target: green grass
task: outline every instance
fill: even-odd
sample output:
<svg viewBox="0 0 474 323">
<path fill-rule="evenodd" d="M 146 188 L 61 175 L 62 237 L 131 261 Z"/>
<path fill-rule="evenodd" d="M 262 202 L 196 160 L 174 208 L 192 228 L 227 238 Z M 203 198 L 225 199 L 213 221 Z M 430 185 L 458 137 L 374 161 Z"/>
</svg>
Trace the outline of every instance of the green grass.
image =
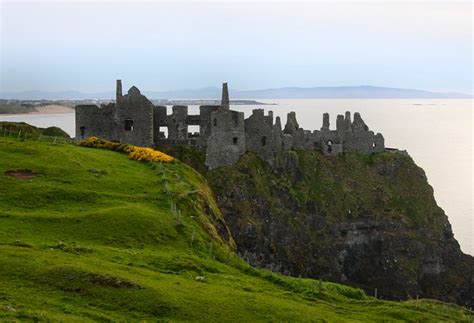
<svg viewBox="0 0 474 323">
<path fill-rule="evenodd" d="M 291 278 L 250 267 L 233 253 L 234 243 L 209 189 L 201 175 L 182 163 L 152 164 L 129 160 L 125 154 L 110 151 L 60 144 L 0 137 L 0 321 L 135 321 L 139 320 L 256 321 L 434 321 L 469 321 L 469 313 L 458 306 L 429 300 L 394 302 L 378 300 L 368 297 L 360 290 L 336 284 L 306 279 Z M 25 180 L 8 177 L 3 173 L 16 169 L 31 169 L 38 173 L 37 177 Z M 205 277 L 203 281 L 197 280 L 197 276 Z"/>
<path fill-rule="evenodd" d="M 0 121 L 0 136 L 9 137 L 13 137 L 19 139 L 30 139 L 34 138 L 37 139 L 43 137 L 49 138 L 53 140 L 62 139 L 64 143 L 64 141 L 70 138 L 68 134 L 60 128 L 53 126 L 46 128 L 39 128 L 28 124 L 23 122 L 16 122 Z"/>
</svg>

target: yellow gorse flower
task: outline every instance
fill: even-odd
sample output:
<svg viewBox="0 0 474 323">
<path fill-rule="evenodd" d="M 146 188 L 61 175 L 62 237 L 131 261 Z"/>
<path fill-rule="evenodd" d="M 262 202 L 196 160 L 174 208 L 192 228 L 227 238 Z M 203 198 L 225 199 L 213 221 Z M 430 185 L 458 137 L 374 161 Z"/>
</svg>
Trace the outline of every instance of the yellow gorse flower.
<svg viewBox="0 0 474 323">
<path fill-rule="evenodd" d="M 115 142 L 104 140 L 100 138 L 96 137 L 89 137 L 79 143 L 80 146 L 99 148 L 123 152 L 127 153 L 129 158 L 135 160 L 141 161 L 145 161 L 172 162 L 174 158 L 160 151 L 149 148 L 136 146 Z"/>
<path fill-rule="evenodd" d="M 174 158 L 168 155 L 156 150 L 149 148 L 140 147 L 134 146 L 132 146 L 128 148 L 128 150 L 129 158 L 132 159 L 141 161 L 142 160 L 149 161 L 153 161 L 170 162 L 174 160 Z"/>
</svg>

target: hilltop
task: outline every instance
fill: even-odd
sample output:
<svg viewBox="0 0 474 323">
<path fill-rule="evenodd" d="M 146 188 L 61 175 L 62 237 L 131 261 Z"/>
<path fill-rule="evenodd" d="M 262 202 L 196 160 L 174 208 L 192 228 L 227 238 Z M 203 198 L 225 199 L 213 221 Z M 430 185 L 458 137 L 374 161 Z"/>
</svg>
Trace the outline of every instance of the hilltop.
<svg viewBox="0 0 474 323">
<path fill-rule="evenodd" d="M 365 295 L 361 290 L 337 284 L 308 279 L 293 278 L 251 267 L 233 253 L 236 247 L 225 218 L 217 206 L 206 180 L 192 168 L 178 161 L 164 164 L 140 162 L 128 159 L 126 155 L 118 152 L 35 140 L 21 140 L 0 136 L 0 291 L 0 320 L 112 321 L 149 320 L 178 320 L 305 321 L 324 320 L 341 321 L 410 320 L 414 321 L 469 320 L 469 313 L 458 306 L 427 300 L 396 302 L 378 300 Z M 29 174 L 24 178 L 12 176 L 12 170 Z"/>
</svg>

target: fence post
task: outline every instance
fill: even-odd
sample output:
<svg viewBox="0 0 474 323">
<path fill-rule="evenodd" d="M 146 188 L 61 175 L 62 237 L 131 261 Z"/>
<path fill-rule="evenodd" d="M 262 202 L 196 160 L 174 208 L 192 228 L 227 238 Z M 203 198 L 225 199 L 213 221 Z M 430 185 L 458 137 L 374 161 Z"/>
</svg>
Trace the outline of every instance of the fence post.
<svg viewBox="0 0 474 323">
<path fill-rule="evenodd" d="M 195 235 L 195 228 L 193 228 L 193 230 L 191 240 L 191 246 L 192 246 L 194 241 Z"/>
<path fill-rule="evenodd" d="M 378 294 L 377 296 L 378 292 L 377 288 L 375 288 L 374 296 L 377 300 L 377 298 Z"/>
</svg>

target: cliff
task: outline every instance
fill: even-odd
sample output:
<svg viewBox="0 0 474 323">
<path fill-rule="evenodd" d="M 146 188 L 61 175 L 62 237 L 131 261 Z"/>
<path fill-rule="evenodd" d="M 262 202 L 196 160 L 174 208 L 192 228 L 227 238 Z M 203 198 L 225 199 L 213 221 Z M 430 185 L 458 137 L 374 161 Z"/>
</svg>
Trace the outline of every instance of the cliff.
<svg viewBox="0 0 474 323">
<path fill-rule="evenodd" d="M 188 166 L 178 161 L 164 164 L 130 160 L 126 154 L 114 151 L 27 139 L 0 136 L 0 321 L 171 321 L 313 321 L 317 320 L 366 322 L 385 320 L 440 321 L 469 320 L 469 312 L 461 307 L 430 300 L 398 302 L 379 300 L 366 296 L 362 290 L 338 284 L 290 277 L 251 267 L 234 253 L 234 241 L 204 178 Z"/>
<path fill-rule="evenodd" d="M 253 265 L 296 276 L 310 277 L 339 282 L 362 288 L 370 295 L 374 295 L 376 288 L 379 297 L 390 299 L 404 299 L 422 297 L 433 298 L 470 306 L 474 305 L 474 258 L 462 253 L 453 235 L 447 216 L 434 200 L 432 187 L 428 183 L 424 171 L 416 165 L 409 156 L 398 153 L 382 153 L 366 156 L 348 153 L 338 157 L 328 157 L 314 151 L 290 151 L 279 155 L 273 168 L 252 154 L 245 154 L 236 165 L 217 169 L 207 173 L 207 178 L 236 242 L 239 253 Z"/>
</svg>

